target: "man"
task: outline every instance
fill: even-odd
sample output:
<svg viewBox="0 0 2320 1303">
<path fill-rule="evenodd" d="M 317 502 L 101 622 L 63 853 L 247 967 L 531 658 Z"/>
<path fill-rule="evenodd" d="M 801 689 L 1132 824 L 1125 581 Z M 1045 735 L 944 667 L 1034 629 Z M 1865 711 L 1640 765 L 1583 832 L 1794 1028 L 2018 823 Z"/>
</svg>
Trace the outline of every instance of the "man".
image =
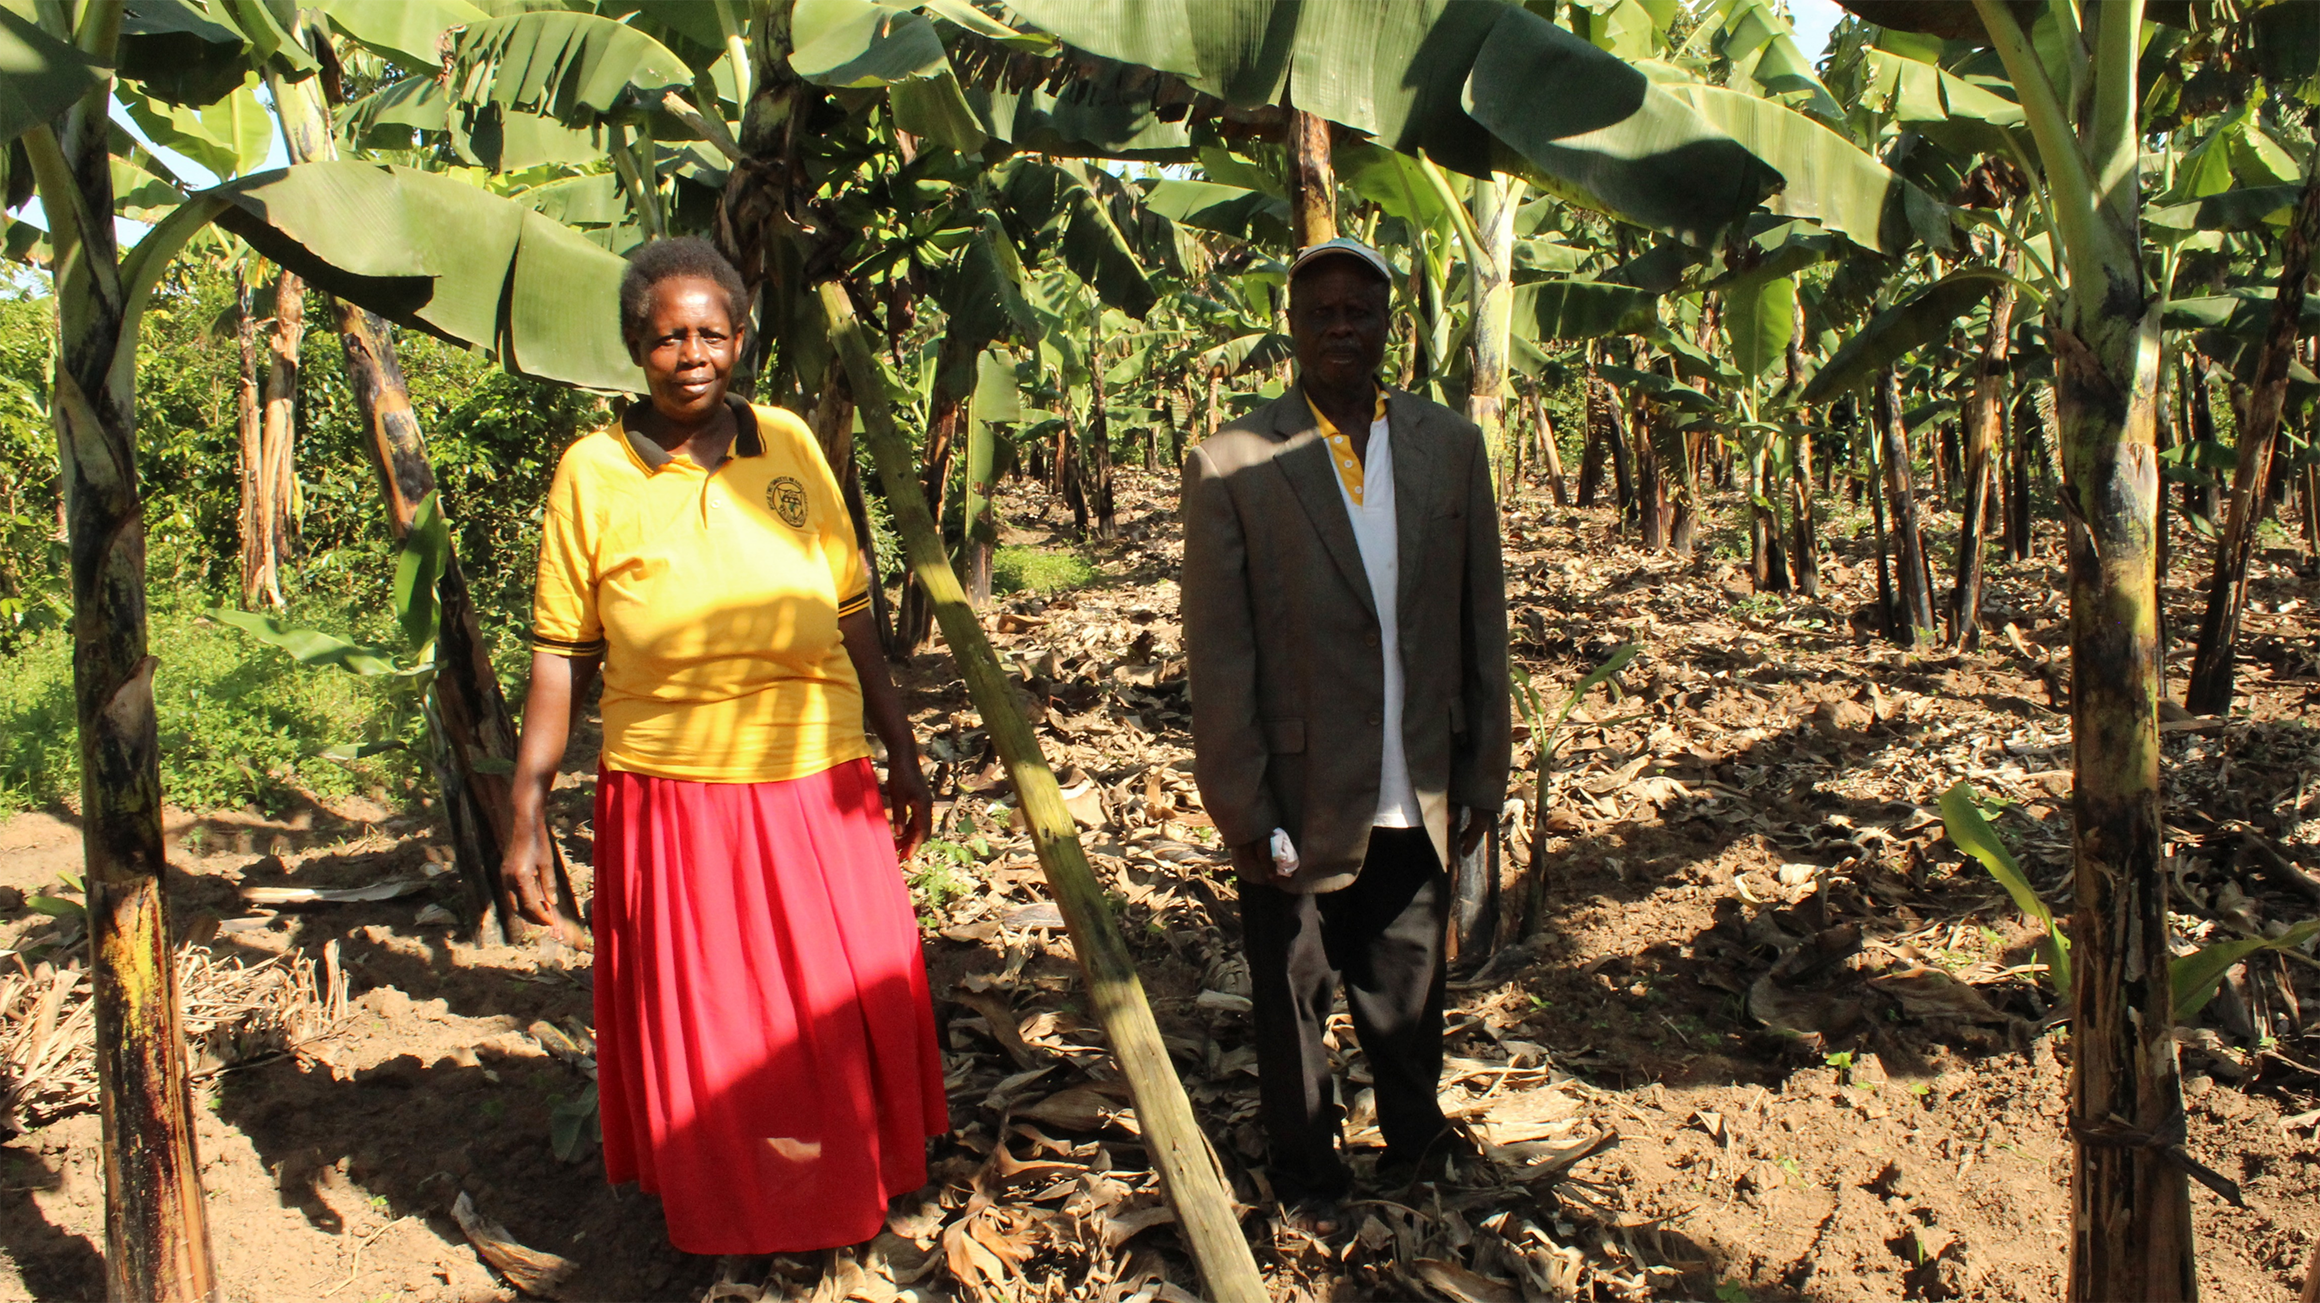
<svg viewBox="0 0 2320 1303">
<path fill-rule="evenodd" d="M 1506 618 L 1498 529 L 1487 456 L 1477 427 L 1442 406 L 1378 383 L 1390 322 L 1391 271 L 1381 255 L 1355 240 L 1337 239 L 1305 249 L 1292 263 L 1289 314 L 1299 373 L 1291 389 L 1189 451 L 1185 473 L 1182 603 L 1190 666 L 1197 785 L 1239 873 L 1264 1124 L 1276 1197 L 1324 1230 L 1352 1177 L 1338 1150 L 1341 1112 L 1324 1037 L 1339 979 L 1370 1071 L 1386 1150 L 1376 1169 L 1380 1187 L 1396 1191 L 1437 1174 L 1459 1142 L 1436 1103 L 1443 1055 L 1443 966 L 1452 846 L 1471 851 L 1504 800 L 1510 741 Z"/>
</svg>

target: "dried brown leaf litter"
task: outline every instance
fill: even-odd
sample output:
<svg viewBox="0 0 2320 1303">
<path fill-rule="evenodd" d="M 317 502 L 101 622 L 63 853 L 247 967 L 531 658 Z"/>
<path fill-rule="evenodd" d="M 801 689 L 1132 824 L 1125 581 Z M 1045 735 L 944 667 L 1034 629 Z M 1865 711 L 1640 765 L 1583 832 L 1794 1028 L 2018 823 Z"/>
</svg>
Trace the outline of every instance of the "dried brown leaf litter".
<svg viewBox="0 0 2320 1303">
<path fill-rule="evenodd" d="M 202 945 L 183 945 L 177 952 L 177 981 L 191 1074 L 196 1078 L 318 1046 L 345 1017 L 347 978 L 337 965 L 335 943 L 320 964 L 301 956 L 276 956 L 256 963 L 216 955 Z M 0 1060 L 7 1067 L 0 1105 L 12 1132 L 96 1106 L 98 1087 L 95 1066 L 94 1010 L 85 962 L 76 954 L 60 965 L 46 961 L 0 976 Z"/>
</svg>

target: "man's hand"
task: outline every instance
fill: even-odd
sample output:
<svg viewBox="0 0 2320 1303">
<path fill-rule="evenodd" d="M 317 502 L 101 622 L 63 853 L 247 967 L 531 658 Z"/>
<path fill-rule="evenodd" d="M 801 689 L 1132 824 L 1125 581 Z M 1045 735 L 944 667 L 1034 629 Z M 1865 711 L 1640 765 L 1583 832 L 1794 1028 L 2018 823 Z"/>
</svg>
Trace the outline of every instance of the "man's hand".
<svg viewBox="0 0 2320 1303">
<path fill-rule="evenodd" d="M 1279 880 L 1275 873 L 1269 839 L 1263 838 L 1229 847 L 1234 866 L 1244 882 L 1268 885 L 1275 885 Z"/>
<path fill-rule="evenodd" d="M 1454 825 L 1457 854 L 1462 859 L 1473 854 L 1494 821 L 1494 816 L 1482 812 L 1475 808 L 1454 806 L 1455 820 Z"/>
<path fill-rule="evenodd" d="M 907 863 L 931 831 L 931 790 L 912 753 L 906 762 L 891 763 L 885 794 L 898 858 Z"/>
</svg>

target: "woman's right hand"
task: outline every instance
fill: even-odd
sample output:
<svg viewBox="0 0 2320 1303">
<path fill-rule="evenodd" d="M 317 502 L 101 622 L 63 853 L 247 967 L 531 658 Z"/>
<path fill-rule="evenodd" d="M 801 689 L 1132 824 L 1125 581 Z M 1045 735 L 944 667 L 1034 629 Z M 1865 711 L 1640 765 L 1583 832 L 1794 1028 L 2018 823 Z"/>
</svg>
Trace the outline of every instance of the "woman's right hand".
<svg viewBox="0 0 2320 1303">
<path fill-rule="evenodd" d="M 530 820 L 518 819 L 501 864 L 501 883 L 504 905 L 512 913 L 536 924 L 555 926 L 564 922 L 556 905 L 549 869 L 552 852 L 544 817 Z"/>
</svg>

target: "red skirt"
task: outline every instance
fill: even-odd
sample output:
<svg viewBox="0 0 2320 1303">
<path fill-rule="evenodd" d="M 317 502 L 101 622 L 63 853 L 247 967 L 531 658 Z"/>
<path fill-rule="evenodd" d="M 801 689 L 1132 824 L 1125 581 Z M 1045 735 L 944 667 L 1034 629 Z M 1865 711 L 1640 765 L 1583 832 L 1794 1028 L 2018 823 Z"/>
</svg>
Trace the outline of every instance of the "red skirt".
<svg viewBox="0 0 2320 1303">
<path fill-rule="evenodd" d="M 882 1228 L 888 1199 L 925 1183 L 925 1138 L 949 1130 L 943 1078 L 918 932 L 870 762 L 859 759 L 795 781 L 748 784 L 701 783 L 604 770 L 596 796 L 594 992 L 602 1130 L 608 1179 L 660 1195 L 674 1246 L 703 1256 L 803 1251 L 865 1242 Z"/>
</svg>

